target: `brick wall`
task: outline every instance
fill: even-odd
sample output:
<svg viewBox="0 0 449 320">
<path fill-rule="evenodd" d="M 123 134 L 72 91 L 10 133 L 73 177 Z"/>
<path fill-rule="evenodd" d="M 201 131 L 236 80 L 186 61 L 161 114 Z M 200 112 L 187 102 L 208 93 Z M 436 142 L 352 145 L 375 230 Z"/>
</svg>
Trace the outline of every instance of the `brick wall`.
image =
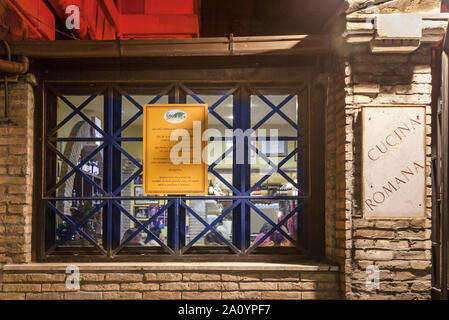
<svg viewBox="0 0 449 320">
<path fill-rule="evenodd" d="M 326 124 L 326 217 L 326 258 L 331 261 L 340 265 L 340 288 L 343 293 L 349 290 L 345 287 L 348 281 L 345 276 L 345 270 L 349 272 L 350 261 L 346 254 L 347 221 L 347 213 L 345 209 L 346 201 L 346 175 L 345 171 L 346 153 L 346 133 L 345 129 L 346 125 L 345 104 L 346 93 L 345 90 L 345 61 L 341 58 L 336 58 L 333 62 L 334 69 L 328 78 L 327 85 Z"/>
<path fill-rule="evenodd" d="M 5 263 L 25 263 L 31 261 L 31 230 L 33 167 L 33 134 L 34 100 L 32 83 L 34 82 L 32 77 L 19 78 L 19 82 L 9 83 L 10 117 L 11 123 L 4 123 L 5 118 L 0 118 L 0 266 Z M 0 113 L 3 117 L 4 103 L 4 85 L 0 89 Z"/>
<path fill-rule="evenodd" d="M 0 283 L 0 299 L 25 299 L 29 300 L 38 299 L 216 299 L 334 299 L 340 298 L 337 286 L 338 268 L 324 265 L 318 266 L 303 266 L 303 270 L 298 266 L 293 270 L 287 266 L 279 266 L 276 272 L 271 265 L 271 270 L 266 270 L 262 267 L 258 270 L 228 270 L 232 268 L 229 263 L 224 267 L 211 266 L 207 268 L 214 271 L 195 270 L 191 265 L 174 271 L 172 266 L 164 270 L 161 264 L 154 266 L 159 270 L 151 270 L 148 266 L 134 267 L 118 264 L 106 264 L 94 266 L 80 265 L 80 290 L 67 289 L 66 282 L 65 266 L 59 264 L 50 268 L 48 264 L 23 267 L 16 265 L 7 266 Z M 251 268 L 258 268 L 255 264 Z"/>
<path fill-rule="evenodd" d="M 426 299 L 430 298 L 431 275 L 431 195 L 430 142 L 431 87 L 430 46 L 422 46 L 418 51 L 408 54 L 373 55 L 361 47 L 355 48 L 358 52 L 347 59 L 345 84 L 346 98 L 344 135 L 345 139 L 344 145 L 337 145 L 337 166 L 344 170 L 341 177 L 337 177 L 337 216 L 336 229 L 337 247 L 336 252 L 337 260 L 342 267 L 346 289 L 346 297 L 351 299 L 368 298 L 399 298 Z M 426 105 L 427 128 L 426 167 L 427 201 L 427 218 L 419 220 L 367 220 L 362 218 L 361 203 L 361 106 L 367 104 L 407 104 Z M 380 289 L 372 291 L 366 289 L 365 281 L 367 276 L 365 270 L 368 265 L 374 265 L 380 268 Z M 341 163 L 338 149 L 344 157 L 344 163 Z"/>
</svg>

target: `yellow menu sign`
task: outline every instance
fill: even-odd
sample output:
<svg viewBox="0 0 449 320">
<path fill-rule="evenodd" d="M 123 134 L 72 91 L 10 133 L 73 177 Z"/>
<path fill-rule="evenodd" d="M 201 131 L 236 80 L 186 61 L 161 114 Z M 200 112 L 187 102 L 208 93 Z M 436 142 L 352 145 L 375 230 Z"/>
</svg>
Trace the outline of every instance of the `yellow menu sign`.
<svg viewBox="0 0 449 320">
<path fill-rule="evenodd" d="M 144 105 L 143 138 L 143 194 L 171 195 L 192 194 L 207 195 L 207 160 L 203 156 L 207 141 L 203 141 L 203 134 L 207 128 L 208 106 L 204 104 L 159 104 L 155 105 Z"/>
</svg>

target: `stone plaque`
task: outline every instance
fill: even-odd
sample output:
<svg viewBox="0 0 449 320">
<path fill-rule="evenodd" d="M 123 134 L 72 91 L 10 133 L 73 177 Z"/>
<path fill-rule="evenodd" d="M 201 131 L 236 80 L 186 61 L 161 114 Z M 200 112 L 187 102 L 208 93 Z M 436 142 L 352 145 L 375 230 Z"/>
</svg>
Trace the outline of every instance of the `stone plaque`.
<svg viewBox="0 0 449 320">
<path fill-rule="evenodd" d="M 425 145 L 426 139 L 425 106 L 364 106 L 362 110 L 362 177 L 363 181 L 362 188 L 362 199 L 364 218 L 425 218 Z"/>
</svg>

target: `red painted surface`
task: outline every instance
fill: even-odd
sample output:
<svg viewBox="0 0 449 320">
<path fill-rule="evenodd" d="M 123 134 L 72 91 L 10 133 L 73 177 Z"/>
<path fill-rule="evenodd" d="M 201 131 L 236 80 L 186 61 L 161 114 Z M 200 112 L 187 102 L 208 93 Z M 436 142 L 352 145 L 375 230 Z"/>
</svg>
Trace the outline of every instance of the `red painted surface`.
<svg viewBox="0 0 449 320">
<path fill-rule="evenodd" d="M 9 10 L 0 13 L 1 24 L 8 26 L 10 38 L 14 40 L 31 39 L 42 39 L 55 40 L 55 20 L 59 19 L 64 24 L 70 14 L 66 14 L 66 8 L 71 5 L 77 5 L 80 9 L 80 30 L 60 30 L 66 33 L 73 33 L 80 39 L 110 40 L 118 37 L 122 39 L 183 38 L 199 37 L 199 10 L 200 0 L 118 0 L 116 6 L 114 0 L 51 0 L 47 1 L 58 17 L 55 17 L 43 0 L 0 0 L 0 4 L 5 4 Z"/>
<path fill-rule="evenodd" d="M 55 34 L 54 29 L 55 23 L 55 19 L 52 13 L 47 6 L 42 0 L 0 0 L 1 4 L 6 10 L 4 14 L 2 15 L 1 20 L 5 21 L 9 29 L 11 36 L 14 40 L 22 40 L 26 39 L 41 40 L 55 40 Z"/>
<path fill-rule="evenodd" d="M 200 0 L 132 0 L 117 0 L 118 9 L 121 13 L 121 27 L 120 38 L 125 39 L 135 38 L 136 39 L 163 38 L 188 38 L 199 37 L 199 12 Z"/>
<path fill-rule="evenodd" d="M 121 39 L 140 39 L 163 38 L 189 38 L 198 37 L 199 29 L 198 16 L 194 15 L 121 15 Z"/>
</svg>

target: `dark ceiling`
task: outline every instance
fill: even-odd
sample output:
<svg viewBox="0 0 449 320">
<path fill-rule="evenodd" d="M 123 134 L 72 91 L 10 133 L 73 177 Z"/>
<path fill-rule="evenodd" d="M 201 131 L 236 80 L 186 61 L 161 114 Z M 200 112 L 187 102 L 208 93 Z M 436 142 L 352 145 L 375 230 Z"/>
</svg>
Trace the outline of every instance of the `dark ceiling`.
<svg viewBox="0 0 449 320">
<path fill-rule="evenodd" d="M 323 28 L 329 20 L 335 16 L 338 9 L 342 7 L 344 0 L 202 0 L 201 5 L 201 37 L 220 37 L 232 33 L 236 36 L 283 35 L 302 34 L 315 34 L 322 33 Z"/>
</svg>

